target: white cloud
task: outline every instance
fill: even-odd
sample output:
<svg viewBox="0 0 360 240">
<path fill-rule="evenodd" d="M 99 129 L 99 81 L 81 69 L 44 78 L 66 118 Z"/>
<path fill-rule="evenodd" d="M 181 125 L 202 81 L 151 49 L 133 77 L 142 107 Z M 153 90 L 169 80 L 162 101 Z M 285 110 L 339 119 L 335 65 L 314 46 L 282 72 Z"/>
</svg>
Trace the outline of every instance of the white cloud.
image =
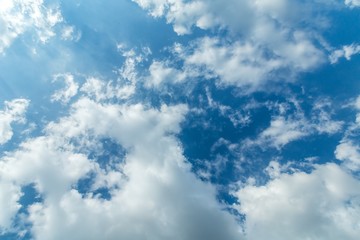
<svg viewBox="0 0 360 240">
<path fill-rule="evenodd" d="M 61 37 L 63 40 L 74 41 L 79 41 L 79 40 L 81 37 L 81 32 L 76 30 L 74 26 L 64 26 L 61 33 Z"/>
<path fill-rule="evenodd" d="M 5 49 L 9 47 L 14 40 L 21 35 L 29 31 L 33 31 L 37 36 L 38 40 L 43 43 L 56 34 L 52 28 L 63 20 L 61 13 L 56 7 L 47 7 L 44 5 L 42 0 L 1 0 L 0 3 L 1 7 L 0 12 L 0 53 L 3 53 Z"/>
<path fill-rule="evenodd" d="M 360 97 L 359 95 L 354 103 L 355 108 L 360 111 Z"/>
<path fill-rule="evenodd" d="M 345 0 L 345 4 L 348 5 L 348 6 L 353 8 L 354 7 L 359 7 L 360 5 L 360 0 Z"/>
<path fill-rule="evenodd" d="M 21 206 L 21 205 L 17 203 L 21 196 L 22 195 L 19 187 L 12 184 L 8 182 L 2 181 L 0 177 L 0 204 L 1 208 L 0 221 L 0 235 L 5 232 L 10 231 L 11 231 L 12 227 L 13 218 L 18 210 L 19 210 Z"/>
<path fill-rule="evenodd" d="M 276 23 L 282 26 L 278 29 L 287 28 L 291 25 L 298 27 L 302 21 L 312 21 L 312 14 L 322 8 L 331 6 L 337 3 L 334 1 L 296 1 L 280 0 L 272 1 L 264 0 L 252 1 L 248 0 L 242 1 L 230 0 L 225 4 L 220 0 L 207 1 L 203 0 L 188 1 L 184 0 L 133 0 L 142 8 L 148 11 L 153 17 L 165 17 L 168 23 L 172 24 L 176 33 L 181 34 L 186 34 L 191 33 L 192 27 L 197 27 L 203 29 L 207 29 L 216 27 L 227 28 L 234 32 L 246 34 L 254 30 L 264 29 L 268 26 L 260 26 L 267 22 Z"/>
<path fill-rule="evenodd" d="M 352 56 L 360 53 L 360 45 L 356 44 L 352 44 L 350 45 L 346 45 L 344 46 L 340 49 L 333 51 L 329 57 L 330 62 L 333 64 L 337 63 L 338 62 L 340 58 L 344 58 L 349 61 L 350 61 Z"/>
<path fill-rule="evenodd" d="M 187 34 L 191 32 L 191 27 L 195 25 L 202 28 L 207 28 L 213 26 L 214 24 L 211 14 L 205 14 L 208 6 L 202 1 L 185 2 L 181 0 L 174 1 L 170 0 L 132 0 L 148 11 L 152 16 L 157 17 L 165 16 L 168 22 L 173 24 L 175 32 L 179 34 Z"/>
<path fill-rule="evenodd" d="M 336 6 L 334 1 L 290 1 L 286 0 L 270 1 L 265 0 L 255 1 L 227 1 L 225 5 L 221 0 L 208 1 L 200 0 L 195 1 L 173 0 L 132 0 L 155 17 L 164 16 L 178 34 L 189 34 L 194 26 L 204 29 L 214 28 L 221 29 L 228 29 L 230 33 L 226 35 L 226 42 L 222 42 L 216 37 L 199 39 L 188 51 L 183 58 L 189 66 L 180 70 L 192 69 L 191 67 L 207 68 L 202 73 L 209 73 L 220 78 L 219 82 L 225 85 L 233 85 L 254 90 L 271 79 L 292 81 L 297 72 L 310 71 L 326 61 L 324 52 L 319 45 L 317 29 L 323 28 L 322 23 L 326 22 L 318 11 Z M 313 28 L 302 29 L 303 23 L 310 21 Z"/>
<path fill-rule="evenodd" d="M 269 127 L 263 131 L 260 135 L 260 141 L 270 144 L 279 149 L 290 142 L 301 138 L 308 135 L 309 129 L 308 131 L 307 123 L 302 120 L 303 119 L 297 120 L 293 120 L 285 118 L 281 116 L 273 119 L 272 120 Z"/>
<path fill-rule="evenodd" d="M 86 81 L 81 87 L 80 90 L 86 94 L 88 96 L 95 99 L 97 101 L 106 100 L 114 98 L 121 99 L 127 99 L 132 96 L 135 92 L 135 84 L 132 83 L 128 84 L 124 84 L 119 81 L 111 82 L 113 81 L 106 82 L 103 80 L 98 79 L 93 77 L 89 77 Z"/>
<path fill-rule="evenodd" d="M 344 134 L 343 138 L 337 146 L 335 152 L 334 150 L 335 157 L 339 160 L 343 161 L 342 165 L 352 171 L 360 171 L 360 146 L 357 142 L 357 138 L 359 137 L 360 119 L 360 112 L 359 114 L 360 106 L 360 96 L 354 101 L 352 102 L 350 106 L 357 110 L 356 118 L 354 122 L 349 125 Z"/>
<path fill-rule="evenodd" d="M 172 79 L 190 79 L 195 76 L 202 76 L 205 78 L 217 78 L 220 85 L 241 87 L 244 93 L 248 93 L 262 88 L 267 83 L 273 81 L 293 81 L 296 74 L 305 71 L 309 71 L 323 62 L 323 56 L 322 52 L 314 47 L 301 32 L 294 33 L 293 41 L 282 42 L 275 46 L 269 46 L 267 43 L 259 41 L 222 41 L 217 37 L 205 37 L 197 40 L 185 47 L 176 43 L 172 50 L 176 56 L 183 60 L 184 64 L 180 70 L 175 70 L 170 68 L 160 69 L 158 65 L 150 66 L 156 69 L 149 69 L 158 74 L 153 79 L 160 83 L 164 81 L 164 76 L 171 75 Z M 159 72 L 153 70 L 164 70 Z"/>
<path fill-rule="evenodd" d="M 202 38 L 196 45 L 191 53 L 183 56 L 186 65 L 187 65 L 191 68 L 192 66 L 202 68 L 204 65 L 207 72 L 204 75 L 208 74 L 210 76 L 214 75 L 219 77 L 220 84 L 229 85 L 233 85 L 241 87 L 253 87 L 259 85 L 270 77 L 272 71 L 278 70 L 281 66 L 281 60 L 277 59 L 266 59 L 263 55 L 261 49 L 251 44 L 241 44 L 238 42 L 228 45 L 221 44 L 219 39 L 213 38 Z"/>
<path fill-rule="evenodd" d="M 67 73 L 65 74 L 58 74 L 54 76 L 53 82 L 62 81 L 64 82 L 65 86 L 64 88 L 57 91 L 51 96 L 51 100 L 54 101 L 59 101 L 64 104 L 67 104 L 71 99 L 73 97 L 77 94 L 79 87 L 79 85 L 75 82 L 74 77 L 73 75 Z"/>
<path fill-rule="evenodd" d="M 29 101 L 25 99 L 14 99 L 16 100 L 9 101 L 5 101 L 5 109 L 1 111 L 0 112 L 0 145 L 5 143 L 11 139 L 13 135 L 12 126 L 11 128 L 12 123 L 20 123 L 25 121 L 24 115 L 26 111 L 29 104 Z"/>
<path fill-rule="evenodd" d="M 360 182 L 338 166 L 334 164 L 328 164 L 315 166 L 315 170 L 311 173 L 298 172 L 293 174 L 281 173 L 274 174 L 275 178 L 263 186 L 258 186 L 248 185 L 237 191 L 234 195 L 238 197 L 240 204 L 238 207 L 239 211 L 246 215 L 245 230 L 248 239 L 256 240 L 259 239 L 274 239 L 278 240 L 287 239 L 301 240 L 305 239 L 322 240 L 335 240 L 340 239 L 353 240 L 357 239 L 360 228 L 358 221 L 360 214 Z"/>
<path fill-rule="evenodd" d="M 295 141 L 314 134 L 329 134 L 329 135 L 337 133 L 342 129 L 344 122 L 332 119 L 332 113 L 331 109 L 332 103 L 327 99 L 321 99 L 314 102 L 310 118 L 306 117 L 304 113 L 296 99 L 290 99 L 289 103 L 284 103 L 277 106 L 279 114 L 273 115 L 268 127 L 262 131 L 256 139 L 252 140 L 248 139 L 244 141 L 246 148 L 255 145 L 265 148 L 271 146 L 280 149 L 287 144 L 293 141 Z M 291 109 L 295 111 L 295 113 L 288 114 Z"/>
<path fill-rule="evenodd" d="M 346 141 L 343 140 L 336 148 L 335 153 L 336 158 L 340 160 L 344 161 L 344 165 L 351 170 L 355 171 L 360 170 L 360 146 L 357 145 L 351 141 L 350 140 Z"/>
<path fill-rule="evenodd" d="M 187 76 L 188 75 L 184 72 L 171 67 L 166 66 L 166 63 L 157 61 L 155 61 L 150 65 L 149 70 L 149 75 L 145 80 L 145 85 L 148 87 L 155 87 L 155 88 L 159 87 L 164 84 L 169 82 L 172 83 L 178 83 L 184 81 Z"/>
<path fill-rule="evenodd" d="M 226 239 L 233 240 L 241 238 L 241 228 L 230 214 L 223 210 L 223 206 L 217 201 L 215 187 L 196 178 L 185 159 L 180 144 L 174 135 L 180 131 L 180 123 L 187 111 L 186 105 L 163 106 L 159 109 L 148 108 L 140 104 L 133 105 L 121 104 L 102 104 L 82 96 L 77 102 L 73 103 L 69 115 L 49 124 L 44 131 L 45 135 L 25 141 L 20 148 L 6 154 L 0 161 L 1 182 L 10 181 L 19 186 L 35 183 L 36 188 L 43 198 L 43 202 L 28 206 L 29 214 L 28 220 L 32 225 L 31 231 L 35 239 L 116 239 L 120 238 L 129 239 Z M 102 138 L 110 138 L 125 148 L 127 152 L 120 169 L 102 170 L 99 165 L 80 152 L 77 143 L 82 145 L 87 141 L 96 141 Z M 91 193 L 80 194 L 76 187 L 76 181 L 94 175 L 95 181 L 91 191 L 99 187 L 108 187 L 112 198 L 106 201 Z M 8 214 L 7 221 L 13 217 L 18 206 L 16 200 L 9 203 L 15 210 Z"/>
<path fill-rule="evenodd" d="M 146 61 L 148 56 L 151 55 L 151 50 L 147 47 L 143 47 L 140 51 L 136 51 L 136 49 L 129 49 L 123 44 L 118 44 L 117 48 L 120 53 L 124 58 L 124 61 L 122 65 L 116 72 L 119 76 L 117 80 L 109 81 L 93 77 L 87 78 L 86 82 L 81 86 L 80 90 L 90 97 L 95 99 L 97 101 L 102 101 L 112 99 L 119 99 L 124 100 L 129 98 L 135 94 L 136 90 L 136 86 L 138 82 L 140 77 L 138 71 L 138 65 L 143 62 Z"/>
</svg>

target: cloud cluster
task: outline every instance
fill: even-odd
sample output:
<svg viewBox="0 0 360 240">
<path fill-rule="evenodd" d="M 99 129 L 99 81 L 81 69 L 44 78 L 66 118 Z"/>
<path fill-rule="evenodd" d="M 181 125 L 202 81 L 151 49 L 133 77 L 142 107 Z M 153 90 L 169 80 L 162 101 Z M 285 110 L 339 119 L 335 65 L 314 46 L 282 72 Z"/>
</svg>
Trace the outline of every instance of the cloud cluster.
<svg viewBox="0 0 360 240">
<path fill-rule="evenodd" d="M 103 103 L 82 96 L 72 104 L 69 115 L 47 125 L 42 136 L 26 139 L 18 149 L 7 153 L 0 159 L 0 183 L 4 188 L 0 196 L 1 209 L 7 209 L 1 216 L 1 231 L 11 231 L 12 222 L 21 206 L 19 200 L 23 194 L 21 188 L 33 183 L 36 190 L 43 200 L 26 207 L 28 214 L 26 219 L 32 225 L 31 232 L 35 239 L 116 239 L 120 237 L 127 239 L 239 239 L 241 235 L 241 228 L 230 213 L 223 210 L 223 206 L 216 200 L 216 191 L 213 185 L 202 182 L 194 176 L 182 153 L 181 145 L 174 135 L 180 131 L 179 125 L 187 111 L 187 107 L 183 105 L 168 106 L 164 105 L 158 110 L 139 104 L 132 105 Z M 101 166 L 98 160 L 90 157 L 89 152 L 103 138 L 112 140 L 126 149 L 126 156 L 114 166 Z M 92 186 L 85 192 L 77 186 L 80 181 L 87 181 Z M 105 199 L 94 192 L 106 188 L 111 198 Z M 107 183 L 101 184 L 104 178 Z"/>
<path fill-rule="evenodd" d="M 280 149 L 284 146 L 293 141 L 299 140 L 308 136 L 315 134 L 327 134 L 329 135 L 337 133 L 342 129 L 344 122 L 332 119 L 332 114 L 331 109 L 332 103 L 327 99 L 318 100 L 314 104 L 311 112 L 311 116 L 307 117 L 300 105 L 295 99 L 290 99 L 289 103 L 284 103 L 277 106 L 279 113 L 273 116 L 268 127 L 262 131 L 256 139 L 252 140 L 247 139 L 245 142 L 246 147 L 250 147 L 254 145 L 260 146 L 262 148 L 273 147 Z M 293 109 L 295 113 L 290 113 Z"/>
<path fill-rule="evenodd" d="M 164 17 L 178 35 L 190 34 L 194 28 L 209 30 L 206 37 L 202 31 L 167 48 L 164 58 L 151 58 L 151 50 L 145 46 L 138 52 L 119 43 L 116 48 L 124 58 L 124 64 L 119 68 L 112 66 L 117 79 L 111 81 L 101 77 L 85 77 L 82 82 L 76 80 L 76 74 L 67 73 L 54 75 L 53 82 L 63 82 L 65 86 L 52 94 L 49 104 L 62 102 L 62 115 L 48 123 L 35 134 L 27 135 L 20 144 L 4 151 L 0 156 L 0 234 L 16 233 L 20 236 L 26 232 L 36 240 L 59 239 L 123 239 L 176 240 L 303 239 L 326 240 L 338 239 L 355 240 L 360 234 L 360 181 L 354 174 L 360 171 L 360 147 L 357 141 L 360 124 L 360 96 L 352 105 L 357 113 L 355 121 L 348 126 L 342 121 L 333 119 L 332 103 L 328 99 L 308 100 L 312 104 L 306 112 L 295 97 L 284 100 L 286 94 L 280 93 L 281 97 L 261 103 L 271 120 L 263 129 L 245 129 L 252 121 L 252 110 L 260 108 L 243 96 L 259 90 L 268 90 L 271 83 L 290 82 L 300 73 L 310 71 L 326 61 L 326 43 L 318 33 L 329 24 L 320 9 L 333 9 L 337 1 L 243 0 L 229 0 L 226 4 L 220 0 L 132 0 L 155 17 Z M 247 183 L 239 183 L 232 193 L 233 203 L 219 200 L 219 189 L 211 181 L 211 174 L 218 175 L 227 170 L 231 160 L 235 169 L 243 163 L 240 155 L 257 147 L 281 149 L 291 142 L 313 135 L 329 135 L 337 133 L 344 129 L 346 134 L 333 151 L 338 164 L 330 163 L 319 165 L 308 163 L 312 170 L 308 172 L 272 161 L 265 169 L 257 169 L 266 173 L 269 181 L 258 187 L 250 177 Z M 226 130 L 228 135 L 214 134 L 219 139 L 209 147 L 210 155 L 216 155 L 216 161 L 207 164 L 208 172 L 197 171 L 186 158 L 178 136 L 182 133 L 182 123 L 190 110 L 188 105 L 166 101 L 155 95 L 156 107 L 149 100 L 136 98 L 143 94 L 164 93 L 162 86 L 169 84 L 180 84 L 195 79 L 216 80 L 214 98 L 212 84 L 197 85 L 205 88 L 200 94 L 186 100 L 193 106 L 201 102 L 193 111 L 204 112 L 219 111 L 212 123 L 221 115 L 231 127 Z M 32 34 L 36 41 L 45 43 L 59 31 L 59 40 L 80 41 L 80 34 L 73 25 L 55 27 L 64 21 L 58 7 L 46 6 L 42 0 L 0 0 L 0 54 L 20 35 Z M 0 145 L 7 143 L 13 136 L 13 123 L 26 123 L 25 114 L 30 101 L 25 99 L 15 99 L 4 104 L 4 109 L 0 111 Z M 329 58 L 331 64 L 343 57 L 348 60 L 360 51 L 359 45 L 353 44 L 334 51 Z M 217 88 L 235 86 L 238 96 L 223 100 Z M 36 193 L 36 201 L 23 201 L 31 197 L 25 189 L 30 186 Z M 359 5 L 358 0 L 344 1 L 351 8 Z M 96 34 L 95 27 L 84 34 Z M 245 140 L 238 133 L 252 136 Z M 227 195 L 231 187 L 224 186 Z"/>
<path fill-rule="evenodd" d="M 238 197 L 240 204 L 237 208 L 246 215 L 245 232 L 248 239 L 258 240 L 267 238 L 279 240 L 292 239 L 298 240 L 302 239 L 331 240 L 341 239 L 352 240 L 357 239 L 360 228 L 358 221 L 360 214 L 360 182 L 339 166 L 335 164 L 316 165 L 314 171 L 308 174 L 307 173 L 299 172 L 293 174 L 283 173 L 280 174 L 263 186 L 258 186 L 248 185 L 233 194 Z"/>
<path fill-rule="evenodd" d="M 43 0 L 4 0 L 1 1 L 0 18 L 0 53 L 3 53 L 6 48 L 8 48 L 17 37 L 29 31 L 35 33 L 38 40 L 43 43 L 55 35 L 54 26 L 63 21 L 62 15 L 57 7 L 48 7 L 44 5 Z"/>
<path fill-rule="evenodd" d="M 180 71 L 186 73 L 198 72 L 194 76 L 216 77 L 221 85 L 234 86 L 245 88 L 251 92 L 258 89 L 267 82 L 281 80 L 292 81 L 297 73 L 312 70 L 326 61 L 325 52 L 317 30 L 326 27 L 326 20 L 318 11 L 319 7 L 328 8 L 335 4 L 331 2 L 290 1 L 284 0 L 272 2 L 264 0 L 260 1 L 230 1 L 224 6 L 223 1 L 205 1 L 201 0 L 191 1 L 175 0 L 177 1 L 133 0 L 155 17 L 164 16 L 169 24 L 173 24 L 175 32 L 179 34 L 190 34 L 193 26 L 205 29 L 227 29 L 229 33 L 214 34 L 216 36 L 199 38 L 184 49 L 177 46 L 174 51 L 184 50 L 186 52 L 177 52 L 184 61 L 184 65 Z M 185 77 L 172 68 L 159 68 L 159 66 L 166 66 L 166 64 L 155 61 L 150 70 L 153 75 L 156 66 L 156 76 L 151 83 L 157 86 L 167 78 L 173 78 L 173 83 L 186 78 L 192 78 L 194 74 Z M 312 28 L 304 28 L 303 23 L 312 19 L 318 19 L 310 23 Z"/>
</svg>

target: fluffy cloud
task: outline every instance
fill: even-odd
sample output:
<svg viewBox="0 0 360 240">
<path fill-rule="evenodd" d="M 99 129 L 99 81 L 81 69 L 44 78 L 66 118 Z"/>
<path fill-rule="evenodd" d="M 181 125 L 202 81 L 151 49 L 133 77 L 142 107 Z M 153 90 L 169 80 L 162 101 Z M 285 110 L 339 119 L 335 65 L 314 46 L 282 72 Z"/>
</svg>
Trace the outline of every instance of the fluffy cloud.
<svg viewBox="0 0 360 240">
<path fill-rule="evenodd" d="M 263 186 L 255 186 L 249 185 L 241 189 L 235 193 L 239 200 L 240 204 L 237 209 L 246 215 L 245 231 L 248 239 L 274 239 L 278 240 L 287 239 L 296 239 L 332 240 L 340 239 L 353 240 L 357 239 L 360 228 L 358 221 L 360 214 L 360 182 L 337 165 L 334 164 L 318 165 L 313 172 L 308 174 L 307 173 L 299 172 L 292 174 L 282 173 Z"/>
<path fill-rule="evenodd" d="M 5 101 L 5 109 L 1 111 L 0 112 L 0 145 L 5 143 L 11 139 L 13 135 L 12 126 L 11 128 L 12 123 L 17 122 L 23 122 L 25 121 L 24 114 L 29 104 L 29 101 L 25 99 L 14 99 L 16 100 L 9 101 Z"/>
<path fill-rule="evenodd" d="M 5 49 L 9 47 L 14 40 L 19 36 L 29 31 L 33 31 L 36 35 L 40 42 L 46 42 L 51 37 L 55 35 L 53 28 L 55 25 L 63 21 L 62 15 L 57 8 L 47 7 L 44 5 L 43 0 L 1 0 L 0 3 L 1 7 L 0 12 L 0 53 L 3 53 Z"/>
<path fill-rule="evenodd" d="M 233 85 L 243 87 L 255 88 L 270 79 L 282 79 L 293 80 L 293 74 L 304 71 L 309 71 L 323 63 L 325 59 L 323 51 L 318 45 L 316 38 L 317 24 L 313 24 L 314 29 L 302 29 L 301 22 L 318 17 L 317 10 L 321 6 L 325 7 L 334 4 L 320 1 L 316 3 L 280 0 L 282 1 L 230 1 L 224 6 L 223 1 L 204 1 L 200 0 L 191 2 L 179 0 L 175 1 L 133 0 L 156 17 L 165 16 L 168 22 L 173 24 L 175 31 L 179 34 L 186 34 L 191 32 L 192 25 L 205 29 L 212 27 L 228 28 L 230 32 L 226 42 L 222 42 L 216 37 L 206 37 L 198 40 L 184 57 L 187 63 L 193 66 L 205 67 L 216 76 L 220 78 L 220 82 L 226 85 Z M 289 12 L 289 8 L 295 10 Z"/>
<path fill-rule="evenodd" d="M 29 213 L 28 220 L 33 226 L 31 231 L 35 239 L 97 239 L 101 238 L 114 239 L 120 238 L 133 239 L 240 239 L 242 230 L 231 214 L 222 210 L 223 206 L 216 200 L 216 191 L 214 187 L 197 179 L 190 171 L 190 167 L 183 156 L 181 146 L 174 135 L 180 131 L 179 125 L 187 111 L 186 105 L 163 106 L 158 110 L 146 107 L 140 104 L 132 105 L 101 104 L 86 97 L 82 97 L 73 104 L 69 115 L 49 124 L 44 131 L 44 136 L 28 139 L 18 149 L 3 156 L 0 162 L 1 184 L 12 181 L 15 185 L 15 189 L 9 188 L 12 192 L 7 198 L 13 196 L 11 201 L 2 201 L 12 205 L 2 221 L 4 228 L 9 225 L 18 208 L 19 187 L 34 183 L 37 191 L 43 197 L 43 202 L 31 204 L 28 208 Z M 119 168 L 103 169 L 94 159 L 90 159 L 81 149 L 91 141 L 98 141 L 103 138 L 110 138 L 125 148 L 127 153 Z M 89 192 L 81 193 L 83 190 L 77 188 L 77 182 L 92 175 L 96 186 L 98 177 L 107 179 L 111 198 L 106 201 L 92 192 L 97 190 L 94 185 Z M 107 187 L 101 184 L 96 187 Z M 118 176 L 113 175 L 118 172 Z"/>
<path fill-rule="evenodd" d="M 145 78 L 145 83 L 147 87 L 152 87 L 157 88 L 166 83 L 177 83 L 181 82 L 186 79 L 185 78 L 189 77 L 189 74 L 174 68 L 166 66 L 166 63 L 157 61 L 155 61 L 150 65 L 149 70 L 149 76 Z"/>
<path fill-rule="evenodd" d="M 0 236 L 2 235 L 1 234 L 11 230 L 12 222 L 14 220 L 13 218 L 18 210 L 19 210 L 21 206 L 21 205 L 17 203 L 21 196 L 22 195 L 19 187 L 14 185 L 14 184 L 4 181 L 0 179 L 0 204 L 1 208 L 0 221 Z"/>
<path fill-rule="evenodd" d="M 265 0 L 255 1 L 241 1 L 231 0 L 225 6 L 221 0 L 212 1 L 198 0 L 194 1 L 174 0 L 133 0 L 141 7 L 146 10 L 154 17 L 160 17 L 164 16 L 167 20 L 167 22 L 173 24 L 175 32 L 179 34 L 185 34 L 190 33 L 193 26 L 205 29 L 211 28 L 216 26 L 223 27 L 227 27 L 236 32 L 248 33 L 253 28 L 258 28 L 261 23 L 265 23 L 264 20 L 275 22 L 276 21 L 283 26 L 287 26 L 291 23 L 297 23 L 303 20 L 312 13 L 309 9 L 309 5 L 312 5 L 313 9 L 318 9 L 318 3 L 325 5 L 333 3 L 331 2 L 319 1 L 315 3 L 308 1 L 302 2 L 282 0 L 272 1 Z"/>
<path fill-rule="evenodd" d="M 249 93 L 263 88 L 266 83 L 273 81 L 293 81 L 296 73 L 310 70 L 323 62 L 323 55 L 321 51 L 312 46 L 311 42 L 305 39 L 302 33 L 295 33 L 293 41 L 284 42 L 273 48 L 269 48 L 260 42 L 250 41 L 243 42 L 243 41 L 226 42 L 222 41 L 217 37 L 204 37 L 192 42 L 189 46 L 183 46 L 179 44 L 175 44 L 173 48 L 173 54 L 181 60 L 183 63 L 179 70 L 173 67 L 168 67 L 169 62 L 154 61 L 149 68 L 150 75 L 146 79 L 149 86 L 158 86 L 165 83 L 178 83 L 182 82 L 186 79 L 191 79 L 199 76 L 210 79 L 218 79 L 217 84 L 225 86 L 236 86 L 242 88 L 243 93 Z"/>
<path fill-rule="evenodd" d="M 344 161 L 344 165 L 351 170 L 355 171 L 360 170 L 360 146 L 356 145 L 356 144 L 349 140 L 348 141 L 344 141 L 339 144 L 336 148 L 335 153 L 336 158 L 340 160 Z"/>
</svg>

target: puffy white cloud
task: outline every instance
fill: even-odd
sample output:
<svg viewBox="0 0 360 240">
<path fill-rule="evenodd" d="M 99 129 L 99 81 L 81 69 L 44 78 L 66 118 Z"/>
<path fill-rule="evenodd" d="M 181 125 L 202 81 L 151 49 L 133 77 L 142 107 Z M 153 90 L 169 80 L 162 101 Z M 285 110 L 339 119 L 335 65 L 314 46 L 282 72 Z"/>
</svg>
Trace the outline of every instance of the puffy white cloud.
<svg viewBox="0 0 360 240">
<path fill-rule="evenodd" d="M 14 184 L 4 181 L 0 178 L 0 204 L 1 208 L 0 221 L 0 235 L 5 232 L 11 230 L 12 226 L 13 218 L 18 210 L 19 210 L 21 206 L 21 205 L 17 203 L 21 196 L 22 195 L 19 187 L 14 185 Z"/>
<path fill-rule="evenodd" d="M 336 158 L 340 160 L 344 161 L 344 165 L 351 170 L 355 171 L 360 170 L 360 146 L 356 145 L 356 144 L 349 140 L 344 140 L 336 147 L 335 154 Z"/>
<path fill-rule="evenodd" d="M 210 76 L 214 75 L 219 77 L 219 82 L 225 85 L 233 85 L 241 87 L 252 87 L 260 85 L 260 83 L 266 80 L 270 77 L 272 71 L 278 70 L 281 66 L 281 59 L 266 59 L 261 49 L 251 44 L 241 44 L 238 42 L 229 45 L 227 44 L 224 45 L 220 43 L 219 39 L 209 38 L 202 38 L 196 45 L 191 53 L 183 56 L 185 62 L 189 67 L 193 66 L 201 68 L 203 66 L 205 66 L 206 71 L 209 71 L 208 75 Z"/>
<path fill-rule="evenodd" d="M 168 22 L 174 24 L 174 30 L 179 34 L 187 34 L 191 32 L 191 27 L 195 25 L 202 28 L 206 28 L 210 27 L 214 25 L 213 19 L 211 14 L 207 14 L 206 11 L 208 7 L 205 2 L 199 1 L 185 2 L 181 0 L 132 0 L 144 9 L 148 10 L 151 15 L 155 17 L 165 16 Z"/>
<path fill-rule="evenodd" d="M 62 15 L 56 7 L 46 7 L 43 2 L 43 0 L 1 0 L 0 3 L 1 7 L 0 12 L 0 53 L 3 53 L 5 49 L 9 47 L 14 40 L 19 36 L 29 31 L 34 31 L 40 42 L 45 42 L 56 34 L 53 29 L 55 25 L 63 21 Z"/>
<path fill-rule="evenodd" d="M 225 5 L 222 0 L 215 0 L 211 1 L 201 0 L 188 1 L 184 0 L 133 0 L 142 8 L 149 12 L 153 17 L 165 17 L 168 23 L 172 24 L 175 31 L 179 34 L 186 34 L 191 33 L 192 27 L 197 27 L 203 29 L 207 29 L 217 27 L 230 29 L 232 32 L 241 33 L 247 35 L 253 31 L 266 30 L 270 26 L 269 23 L 275 28 L 275 22 L 278 26 L 278 30 L 284 29 L 289 30 L 293 27 L 300 28 L 301 23 L 310 21 L 315 25 L 320 24 L 322 21 L 317 14 L 320 9 L 323 11 L 330 7 L 335 7 L 338 5 L 336 1 L 300 1 L 278 0 L 273 1 L 265 0 L 259 0 L 255 1 L 247 0 L 242 1 L 232 0 L 227 1 Z M 272 36 L 267 35 L 273 39 L 277 37 L 279 33 L 273 32 Z M 318 22 L 314 21 L 315 18 Z"/>
<path fill-rule="evenodd" d="M 296 73 L 304 71 L 308 71 L 322 62 L 323 54 L 311 44 L 308 40 L 304 39 L 302 33 L 295 33 L 294 41 L 284 42 L 275 47 L 269 48 L 260 42 L 252 41 L 240 41 L 226 42 L 222 41 L 217 37 L 206 37 L 198 39 L 186 47 L 176 43 L 173 48 L 173 53 L 185 63 L 180 70 L 165 67 L 166 63 L 154 62 L 150 68 L 152 84 L 159 84 L 169 77 L 175 83 L 187 78 L 190 79 L 195 76 L 201 76 L 207 78 L 217 78 L 220 85 L 241 87 L 245 94 L 260 89 L 267 83 L 273 81 L 293 81 Z"/>
<path fill-rule="evenodd" d="M 77 94 L 79 87 L 79 85 L 75 82 L 74 77 L 73 75 L 66 73 L 68 74 L 59 74 L 54 76 L 54 78 L 53 82 L 62 81 L 64 82 L 65 86 L 64 88 L 57 91 L 51 96 L 51 100 L 54 101 L 59 101 L 64 104 L 68 103 L 72 97 L 73 97 Z"/>
<path fill-rule="evenodd" d="M 150 65 L 149 70 L 149 76 L 145 78 L 145 83 L 147 87 L 155 87 L 155 88 L 159 87 L 165 83 L 178 83 L 183 81 L 187 77 L 189 77 L 187 73 L 184 72 L 171 67 L 165 66 L 167 65 L 163 62 L 155 61 Z"/>
<path fill-rule="evenodd" d="M 225 42 L 221 42 L 217 37 L 206 37 L 198 40 L 184 57 L 187 63 L 193 67 L 205 67 L 207 71 L 220 78 L 220 82 L 225 85 L 232 85 L 254 89 L 270 80 L 294 80 L 295 73 L 312 70 L 326 61 L 324 52 L 319 45 L 317 38 L 318 34 L 316 29 L 322 27 L 319 22 L 324 22 L 318 13 L 318 9 L 325 9 L 335 3 L 331 1 L 290 1 L 286 0 L 272 1 L 263 0 L 255 1 L 227 1 L 226 5 L 220 0 L 210 1 L 199 0 L 195 1 L 171 0 L 133 0 L 156 17 L 165 16 L 168 22 L 173 24 L 175 31 L 179 34 L 186 34 L 191 32 L 192 25 L 205 29 L 214 28 L 225 28 L 230 30 Z M 318 19 L 312 23 L 313 29 L 302 29 L 303 23 L 313 19 Z"/>
<path fill-rule="evenodd" d="M 284 173 L 273 175 L 275 178 L 263 186 L 248 185 L 237 191 L 234 195 L 238 197 L 240 204 L 238 207 L 239 211 L 246 215 L 245 230 L 247 239 L 274 239 L 278 240 L 293 239 L 333 240 L 340 239 L 353 240 L 357 239 L 360 229 L 358 222 L 360 215 L 360 182 L 336 164 L 316 165 L 315 170 L 309 174 L 301 172 L 297 172 L 293 174 Z"/>
<path fill-rule="evenodd" d="M 11 139 L 13 135 L 12 126 L 11 128 L 12 123 L 17 122 L 24 122 L 25 120 L 24 115 L 26 111 L 29 104 L 29 100 L 23 99 L 14 99 L 16 100 L 9 101 L 5 101 L 5 109 L 1 111 L 0 112 L 0 145 L 5 143 Z"/>
<path fill-rule="evenodd" d="M 35 203 L 28 207 L 29 214 L 28 219 L 32 226 L 31 231 L 35 239 L 97 239 L 102 238 L 113 239 L 123 238 L 128 239 L 233 239 L 241 239 L 241 229 L 232 215 L 223 210 L 224 206 L 217 201 L 215 187 L 196 178 L 185 159 L 180 144 L 174 135 L 180 131 L 179 125 L 187 111 L 186 105 L 163 106 L 158 110 L 141 105 L 113 104 L 98 103 L 86 97 L 82 97 L 73 104 L 69 115 L 49 124 L 44 131 L 44 135 L 36 138 L 28 139 L 18 149 L 8 153 L 2 157 L 0 163 L 1 183 L 12 181 L 16 187 L 34 183 L 44 202 Z M 95 162 L 79 151 L 77 144 L 86 145 L 86 141 L 97 141 L 102 138 L 110 138 L 123 146 L 127 153 L 119 168 L 103 169 Z M 93 176 L 93 185 L 88 192 L 81 194 L 76 184 L 81 179 L 85 179 L 89 176 Z M 14 191 L 14 200 L 9 202 L 12 210 L 4 221 L 4 225 L 10 221 L 18 209 L 17 196 Z M 104 187 L 109 189 L 111 198 L 107 200 L 101 198 L 92 192 Z"/>
<path fill-rule="evenodd" d="M 350 45 L 346 45 L 344 46 L 340 49 L 333 51 L 329 57 L 331 63 L 334 64 L 338 62 L 340 58 L 344 58 L 349 61 L 353 55 L 359 54 L 360 52 L 360 45 L 356 44 L 352 44 Z"/>
</svg>

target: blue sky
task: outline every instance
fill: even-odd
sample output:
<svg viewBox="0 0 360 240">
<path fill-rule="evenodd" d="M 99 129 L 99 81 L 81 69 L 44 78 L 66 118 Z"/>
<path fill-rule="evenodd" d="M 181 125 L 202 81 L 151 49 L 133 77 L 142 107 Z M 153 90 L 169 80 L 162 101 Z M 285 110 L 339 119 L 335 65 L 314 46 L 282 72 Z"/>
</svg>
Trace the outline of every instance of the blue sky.
<svg viewBox="0 0 360 240">
<path fill-rule="evenodd" d="M 360 36 L 359 25 L 360 1 L 356 0 L 259 0 L 255 1 L 245 0 L 126 0 L 116 1 L 0 0 L 0 239 L 77 239 L 151 239 L 197 240 L 201 239 L 250 240 L 270 239 L 355 240 L 360 234 L 360 83 Z"/>
</svg>

